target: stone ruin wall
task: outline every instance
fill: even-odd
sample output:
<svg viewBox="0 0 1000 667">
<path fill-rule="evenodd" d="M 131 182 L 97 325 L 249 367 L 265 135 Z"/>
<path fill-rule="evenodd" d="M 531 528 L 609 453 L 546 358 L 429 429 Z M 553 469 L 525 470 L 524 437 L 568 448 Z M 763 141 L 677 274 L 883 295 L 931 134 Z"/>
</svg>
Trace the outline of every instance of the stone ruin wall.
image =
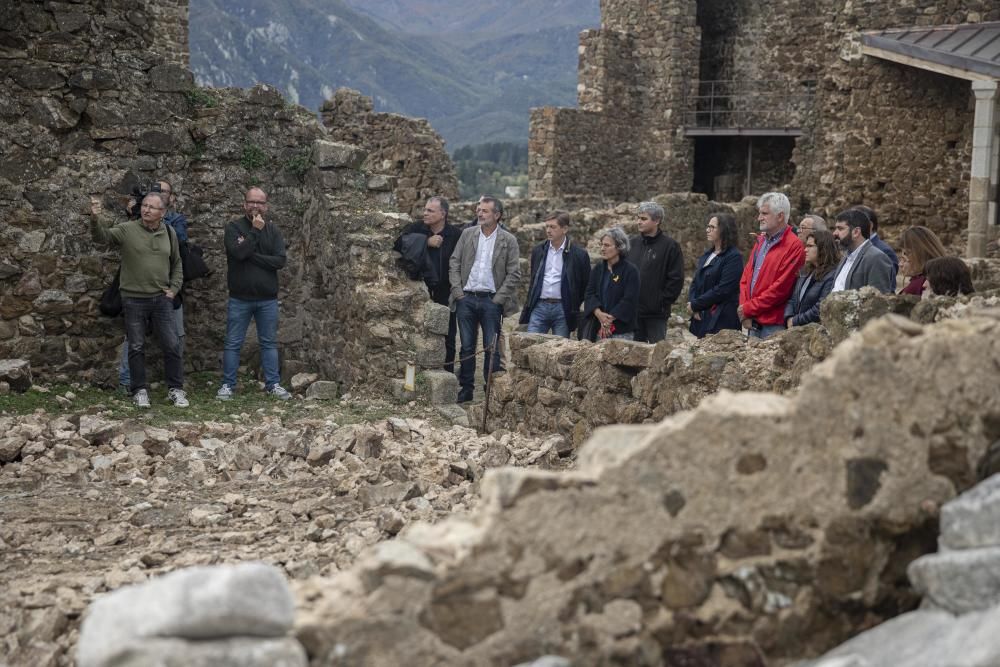
<svg viewBox="0 0 1000 667">
<path fill-rule="evenodd" d="M 328 579 L 305 582 L 296 590 L 310 605 L 297 621 L 296 632 L 315 664 L 402 664 L 513 665 L 547 654 L 565 656 L 573 665 L 704 665 L 742 667 L 788 664 L 818 654 L 857 632 L 915 607 L 919 599 L 906 581 L 905 568 L 917 556 L 935 549 L 939 506 L 977 481 L 977 468 L 1000 433 L 993 363 L 1000 359 L 995 316 L 960 319 L 924 326 L 903 318 L 883 318 L 849 338 L 803 376 L 801 390 L 791 395 L 722 392 L 655 425 L 604 427 L 582 447 L 574 471 L 555 472 L 502 469 L 489 472 L 482 483 L 482 501 L 470 515 L 406 528 L 394 542 L 377 546 L 351 569 Z M 948 358 L 948 372 L 928 374 L 930 360 Z"/>
<path fill-rule="evenodd" d="M 673 0 L 632 2 L 602 0 L 602 29 L 582 32 L 579 59 L 578 109 L 533 110 L 530 126 L 529 191 L 539 197 L 598 192 L 623 199 L 641 199 L 658 193 L 689 191 L 694 146 L 676 136 L 681 121 L 677 113 L 686 92 L 684 88 L 696 75 L 699 31 L 695 23 L 694 5 Z"/>
<path fill-rule="evenodd" d="M 621 197 L 624 169 L 636 187 L 629 198 L 640 199 L 664 192 L 689 190 L 692 183 L 692 140 L 656 134 L 644 117 L 637 120 L 628 113 L 645 97 L 645 107 L 658 109 L 666 126 L 677 130 L 682 122 L 675 116 L 684 110 L 674 92 L 697 82 L 699 68 L 719 79 L 818 80 L 814 110 L 793 154 L 794 174 L 789 183 L 787 169 L 778 166 L 755 173 L 755 193 L 788 185 L 794 206 L 831 216 L 849 204 L 864 202 L 878 210 L 890 241 L 901 227 L 919 223 L 933 228 L 947 245 L 963 247 L 967 219 L 972 110 L 968 82 L 858 55 L 861 51 L 853 37 L 860 31 L 912 25 L 951 24 L 1000 20 L 1000 9 L 989 3 L 923 0 L 901 6 L 885 1 L 849 4 L 794 0 L 777 3 L 668 1 L 654 3 L 658 9 L 649 20 L 635 3 L 603 2 L 601 30 L 581 33 L 578 110 L 535 109 L 532 115 L 529 179 L 532 196 L 544 197 L 588 191 Z M 671 159 L 670 183 L 648 182 L 634 166 L 647 158 L 637 146 L 655 144 L 664 148 L 658 160 Z M 659 13 L 680 17 L 675 25 L 682 36 L 673 42 L 661 35 L 672 34 L 656 21 Z M 658 58 L 649 59 L 631 47 L 637 43 L 664 45 Z M 727 24 L 724 30 L 703 36 L 695 20 L 697 13 L 702 23 Z M 585 135 L 598 151 L 593 161 L 579 148 Z M 705 38 L 711 61 L 699 65 L 696 59 Z M 640 39 L 639 26 L 655 30 L 656 39 Z M 623 146 L 609 159 L 606 145 Z M 632 139 L 622 144 L 623 132 Z"/>
<path fill-rule="evenodd" d="M 395 180 L 393 188 L 399 210 L 417 218 L 421 217 L 425 200 L 431 196 L 440 195 L 452 201 L 458 198 L 458 182 L 453 165 L 445 149 L 444 142 L 425 119 L 414 119 L 395 114 L 374 112 L 372 100 L 358 92 L 347 88 L 340 88 L 321 107 L 322 121 L 332 139 L 360 146 L 369 153 L 363 166 L 364 170 L 392 176 Z"/>
<path fill-rule="evenodd" d="M 309 111 L 288 104 L 275 89 L 194 89 L 192 74 L 180 65 L 179 45 L 169 30 L 164 41 L 150 42 L 152 14 L 183 5 L 92 0 L 71 6 L 24 3 L 6 7 L 0 27 L 0 82 L 9 93 L 0 100 L 0 216 L 6 223 L 0 231 L 0 358 L 24 358 L 42 380 L 74 378 L 114 384 L 123 331 L 121 320 L 100 316 L 95 305 L 118 266 L 117 253 L 92 243 L 86 211 L 89 194 L 101 196 L 107 209 L 122 209 L 132 185 L 159 177 L 171 180 L 180 195 L 179 209 L 189 217 L 191 240 L 204 248 L 213 276 L 191 284 L 185 298 L 186 364 L 190 370 L 219 370 L 225 326 L 225 259 L 222 241 L 224 223 L 241 214 L 242 192 L 253 183 L 269 192 L 272 216 L 287 238 L 289 261 L 281 276 L 282 320 L 279 333 L 285 375 L 308 369 L 349 386 L 384 387 L 389 377 L 401 376 L 405 360 L 420 341 L 437 340 L 423 330 L 426 288 L 406 280 L 392 265 L 390 248 L 397 231 L 410 220 L 395 213 L 391 177 L 359 170 L 367 154 L 358 148 L 333 142 Z M 253 368 L 256 353 L 252 330 L 242 359 Z M 402 354 L 369 354 L 388 347 Z"/>
</svg>

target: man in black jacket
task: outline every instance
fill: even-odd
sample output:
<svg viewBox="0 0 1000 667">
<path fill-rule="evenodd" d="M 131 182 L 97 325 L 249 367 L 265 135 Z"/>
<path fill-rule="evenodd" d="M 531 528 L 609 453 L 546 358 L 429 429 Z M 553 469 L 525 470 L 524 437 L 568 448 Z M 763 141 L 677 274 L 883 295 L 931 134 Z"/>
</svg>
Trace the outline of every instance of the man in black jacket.
<svg viewBox="0 0 1000 667">
<path fill-rule="evenodd" d="M 445 197 L 435 196 L 428 199 L 423 210 L 423 221 L 410 224 L 404 228 L 397 240 L 394 249 L 401 251 L 405 237 L 410 234 L 419 234 L 425 237 L 427 263 L 421 273 L 433 301 L 441 305 L 448 306 L 451 287 L 449 276 L 449 262 L 462 231 L 448 223 L 449 202 Z M 450 372 L 454 372 L 455 346 L 457 328 L 455 312 L 451 312 L 445 344 L 446 352 L 444 369 Z"/>
<path fill-rule="evenodd" d="M 551 333 L 568 338 L 577 326 L 577 321 L 590 273 L 590 261 L 588 253 L 580 246 L 572 244 L 567 234 L 571 220 L 566 211 L 552 211 L 544 220 L 547 239 L 533 249 L 530 262 L 531 280 L 526 304 L 521 312 L 520 323 L 527 324 L 529 333 Z"/>
<path fill-rule="evenodd" d="M 246 191 L 244 203 L 245 216 L 229 222 L 225 227 L 224 240 L 227 258 L 227 277 L 229 296 L 227 307 L 227 327 L 223 358 L 223 381 L 217 395 L 218 400 L 231 400 L 235 388 L 241 348 L 251 319 L 255 321 L 267 394 L 282 400 L 291 399 L 290 393 L 281 387 L 277 340 L 278 318 L 278 272 L 286 263 L 285 245 L 280 231 L 272 220 L 265 220 L 268 210 L 267 194 L 261 189 L 255 187 Z"/>
<path fill-rule="evenodd" d="M 627 260 L 639 268 L 641 288 L 634 341 L 655 343 L 665 338 L 667 323 L 672 306 L 678 297 L 683 286 L 684 278 L 683 256 L 679 244 L 660 229 L 664 214 L 663 208 L 655 202 L 644 202 L 639 205 L 637 219 L 640 234 L 630 239 L 631 245 Z"/>
</svg>

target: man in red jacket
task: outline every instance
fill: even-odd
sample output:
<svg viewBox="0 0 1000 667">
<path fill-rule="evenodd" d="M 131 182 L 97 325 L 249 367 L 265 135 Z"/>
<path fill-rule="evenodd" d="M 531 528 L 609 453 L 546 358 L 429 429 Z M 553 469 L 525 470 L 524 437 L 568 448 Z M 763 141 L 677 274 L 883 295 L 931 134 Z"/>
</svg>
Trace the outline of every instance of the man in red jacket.
<svg viewBox="0 0 1000 667">
<path fill-rule="evenodd" d="M 770 192 L 761 196 L 757 203 L 760 234 L 742 274 L 740 285 L 740 303 L 737 313 L 744 327 L 749 329 L 749 336 L 764 339 L 785 328 L 783 317 L 785 304 L 789 299 L 799 272 L 805 261 L 804 248 L 789 224 L 790 202 L 784 193 Z"/>
</svg>

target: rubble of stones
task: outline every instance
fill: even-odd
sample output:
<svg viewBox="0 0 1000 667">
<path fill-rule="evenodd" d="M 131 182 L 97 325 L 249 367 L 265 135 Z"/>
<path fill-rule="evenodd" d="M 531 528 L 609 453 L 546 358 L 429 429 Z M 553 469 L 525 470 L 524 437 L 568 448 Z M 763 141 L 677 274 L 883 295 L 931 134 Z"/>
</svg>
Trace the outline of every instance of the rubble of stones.
<svg viewBox="0 0 1000 667">
<path fill-rule="evenodd" d="M 331 574 L 351 564 L 364 549 L 391 537 L 413 521 L 433 521 L 474 508 L 480 481 L 487 469 L 499 466 L 565 467 L 568 451 L 562 438 L 529 438 L 507 432 L 482 436 L 460 425 L 444 429 L 426 419 L 397 417 L 375 422 L 341 425 L 320 417 L 285 423 L 278 417 L 244 415 L 234 422 L 172 423 L 164 427 L 111 419 L 99 412 L 92 414 L 38 414 L 0 418 L 0 517 L 0 652 L 11 665 L 70 665 L 81 613 L 96 596 L 161 573 L 193 565 L 261 559 L 278 566 L 291 579 Z"/>
</svg>

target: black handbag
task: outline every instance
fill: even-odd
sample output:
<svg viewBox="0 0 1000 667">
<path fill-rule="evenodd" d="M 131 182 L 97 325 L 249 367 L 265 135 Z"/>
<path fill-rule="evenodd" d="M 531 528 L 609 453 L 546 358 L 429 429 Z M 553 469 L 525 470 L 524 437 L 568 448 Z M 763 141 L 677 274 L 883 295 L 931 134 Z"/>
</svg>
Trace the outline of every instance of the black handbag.
<svg viewBox="0 0 1000 667">
<path fill-rule="evenodd" d="M 120 266 L 110 286 L 103 291 L 98 307 L 100 312 L 104 315 L 110 317 L 117 317 L 122 313 L 123 307 L 120 289 Z"/>
<path fill-rule="evenodd" d="M 211 275 L 212 271 L 208 266 L 203 257 L 203 250 L 201 247 L 189 242 L 180 243 L 180 253 L 182 264 L 184 283 Z"/>
<path fill-rule="evenodd" d="M 597 342 L 600 329 L 599 320 L 592 314 L 582 319 L 578 331 L 578 340 L 588 340 L 592 342 Z"/>
</svg>

